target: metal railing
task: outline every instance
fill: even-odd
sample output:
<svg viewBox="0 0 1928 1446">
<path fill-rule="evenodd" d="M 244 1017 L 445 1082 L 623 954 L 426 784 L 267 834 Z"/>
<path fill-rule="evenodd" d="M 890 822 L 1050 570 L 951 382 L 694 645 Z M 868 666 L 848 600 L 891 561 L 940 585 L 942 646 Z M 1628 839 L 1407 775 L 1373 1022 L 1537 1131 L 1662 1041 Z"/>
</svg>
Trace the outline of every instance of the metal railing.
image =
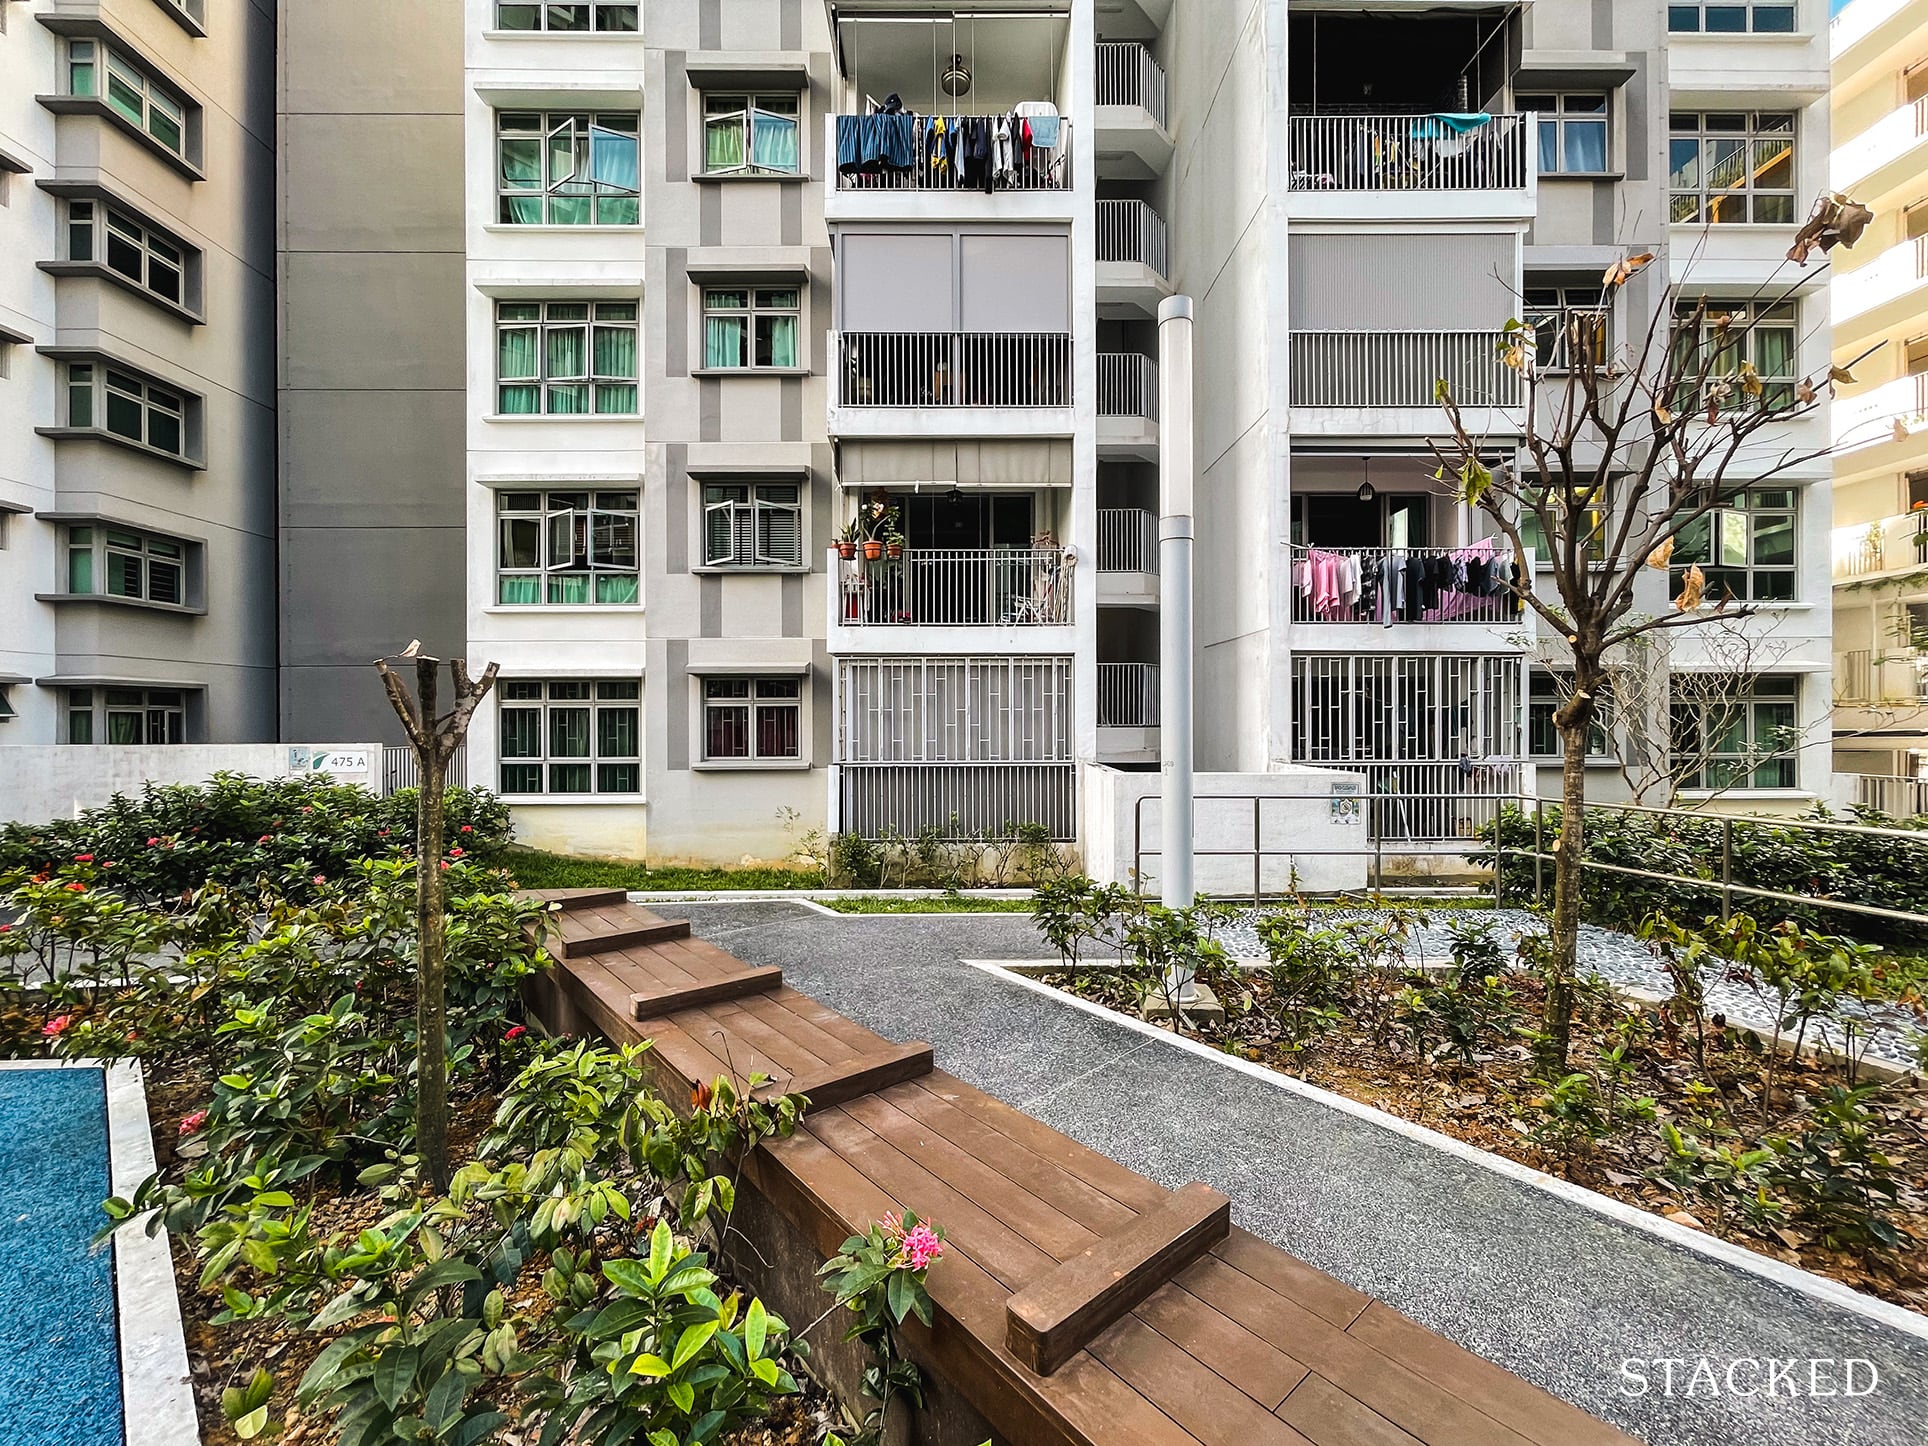
<svg viewBox="0 0 1928 1446">
<path fill-rule="evenodd" d="M 1152 357 L 1136 353 L 1101 353 L 1097 357 L 1098 400 L 1096 413 L 1102 417 L 1123 417 L 1156 420 L 1158 385 L 1156 361 Z"/>
<path fill-rule="evenodd" d="M 1871 701 L 1874 696 L 1874 679 L 1873 654 L 1871 649 L 1852 649 L 1835 655 L 1833 684 L 1834 698 L 1837 703 Z"/>
<path fill-rule="evenodd" d="M 1438 409 L 1436 384 L 1444 380 L 1461 407 L 1521 407 L 1524 397 L 1523 373 L 1506 365 L 1499 354 L 1499 331 L 1429 331 L 1407 332 L 1296 331 L 1291 334 L 1291 406 L 1300 407 Z"/>
<path fill-rule="evenodd" d="M 1928 423 L 1928 374 L 1898 377 L 1852 396 L 1838 397 L 1829 404 L 1829 419 L 1835 448 L 1853 450 L 1894 440 L 1898 426 L 1903 437 Z"/>
<path fill-rule="evenodd" d="M 1348 191 L 1444 191 L 1525 189 L 1529 181 L 1528 116 L 1498 114 L 1484 123 L 1461 132 L 1434 115 L 1296 115 L 1289 118 L 1290 189 Z"/>
<path fill-rule="evenodd" d="M 1145 508 L 1100 508 L 1097 513 L 1097 570 L 1101 573 L 1133 572 L 1154 574 L 1158 569 L 1158 525 L 1156 515 Z"/>
<path fill-rule="evenodd" d="M 1892 817 L 1910 818 L 1928 815 L 1928 778 L 1882 775 L 1854 775 L 1853 802 L 1855 806 L 1875 809 Z"/>
<path fill-rule="evenodd" d="M 1137 200 L 1102 200 L 1097 201 L 1097 244 L 1096 259 L 1100 262 L 1134 262 L 1144 264 L 1163 277 L 1169 277 L 1168 240 L 1165 220 L 1147 203 Z"/>
<path fill-rule="evenodd" d="M 1067 333 L 940 333 L 832 332 L 832 349 L 837 358 L 837 405 L 844 407 L 1069 407 L 1072 402 L 1072 338 Z"/>
<path fill-rule="evenodd" d="M 1160 127 L 1167 125 L 1166 76 L 1145 45 L 1135 42 L 1102 42 L 1097 45 L 1096 104 L 1103 106 L 1138 106 L 1144 108 Z"/>
<path fill-rule="evenodd" d="M 1058 191 L 1071 189 L 1071 123 L 1066 119 L 1059 122 L 1059 145 L 1049 149 L 1012 146 L 1012 166 L 1005 172 L 992 171 L 989 187 L 977 167 L 967 164 L 952 146 L 931 133 L 924 116 L 908 116 L 906 122 L 909 164 L 871 170 L 837 171 L 836 186 L 839 191 L 867 190 L 964 192 L 977 191 Z M 844 115 L 831 117 L 830 155 L 844 154 L 840 133 L 848 125 L 882 118 Z M 947 127 L 956 117 L 944 117 Z M 965 120 L 994 118 L 965 116 Z"/>
<path fill-rule="evenodd" d="M 405 745 L 385 745 L 383 751 L 383 792 L 386 797 L 402 789 L 418 787 L 420 777 L 418 761 L 412 747 Z M 458 746 L 446 766 L 445 779 L 447 788 L 467 787 L 466 746 Z"/>
<path fill-rule="evenodd" d="M 1077 765 L 1067 762 L 958 763 L 920 762 L 912 763 L 840 763 L 841 830 L 873 839 L 889 833 L 911 838 L 927 827 L 955 835 L 1000 834 L 1010 825 L 1042 825 L 1055 841 L 1073 841 L 1077 833 Z"/>
<path fill-rule="evenodd" d="M 1384 845 L 1432 851 L 1468 846 L 1493 822 L 1501 805 L 1522 795 L 1524 763 L 1513 758 L 1459 761 L 1353 762 L 1319 765 L 1365 776 L 1370 836 Z"/>
<path fill-rule="evenodd" d="M 1882 518 L 1870 523 L 1833 529 L 1832 537 L 1833 575 L 1836 580 L 1863 577 L 1928 565 L 1928 508 Z"/>
<path fill-rule="evenodd" d="M 1506 625 L 1522 622 L 1522 606 L 1512 587 L 1512 557 L 1464 548 L 1323 548 L 1293 546 L 1293 621 L 1300 623 L 1455 623 Z M 1326 591 L 1341 569 L 1350 573 L 1351 602 L 1342 593 Z M 1465 590 L 1440 579 L 1455 579 L 1463 562 L 1472 561 Z M 1531 578 L 1530 566 L 1521 569 L 1521 578 Z"/>
<path fill-rule="evenodd" d="M 1097 663 L 1098 727 L 1150 728 L 1160 726 L 1160 689 L 1159 666 L 1155 663 Z"/>
<path fill-rule="evenodd" d="M 850 627 L 1014 626 L 1062 626 L 1072 622 L 1074 554 L 1059 546 L 1030 548 L 906 550 L 898 557 L 838 559 L 842 625 Z"/>
</svg>

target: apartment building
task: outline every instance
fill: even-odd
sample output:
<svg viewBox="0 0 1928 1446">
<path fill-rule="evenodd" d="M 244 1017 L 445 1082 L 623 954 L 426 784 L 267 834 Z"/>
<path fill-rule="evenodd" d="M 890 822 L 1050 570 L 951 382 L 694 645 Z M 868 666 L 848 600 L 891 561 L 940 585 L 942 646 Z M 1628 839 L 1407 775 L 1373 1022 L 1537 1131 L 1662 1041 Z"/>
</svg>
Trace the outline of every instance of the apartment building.
<svg viewBox="0 0 1928 1446">
<path fill-rule="evenodd" d="M 1928 812 L 1928 617 L 1928 238 L 1928 5 L 1916 0 L 1852 0 L 1833 18 L 1833 183 L 1877 211 L 1870 231 L 1833 277 L 1834 360 L 1855 376 L 1835 405 L 1833 572 L 1836 629 L 1834 750 L 1837 769 L 1854 776 L 1854 800 L 1902 815 Z"/>
<path fill-rule="evenodd" d="M 89 745 L 275 739 L 274 116 L 260 83 L 274 62 L 276 10 L 256 0 L 13 0 L 0 6 L 0 742 Z"/>
</svg>

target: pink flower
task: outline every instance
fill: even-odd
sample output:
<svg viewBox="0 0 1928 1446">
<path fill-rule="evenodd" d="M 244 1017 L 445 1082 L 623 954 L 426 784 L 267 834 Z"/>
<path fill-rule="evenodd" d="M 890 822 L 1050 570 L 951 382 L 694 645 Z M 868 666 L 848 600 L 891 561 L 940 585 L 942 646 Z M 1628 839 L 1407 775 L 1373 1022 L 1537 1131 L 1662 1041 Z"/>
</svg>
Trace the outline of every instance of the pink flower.
<svg viewBox="0 0 1928 1446">
<path fill-rule="evenodd" d="M 924 1270 L 941 1257 L 943 1250 L 942 1242 L 929 1226 L 920 1224 L 904 1235 L 902 1243 L 902 1255 L 912 1270 Z"/>
<path fill-rule="evenodd" d="M 12 928 L 12 924 L 0 923 L 0 933 L 10 932 Z"/>
<path fill-rule="evenodd" d="M 460 846 L 450 848 L 449 853 L 452 858 L 459 858 L 464 856 L 464 851 Z"/>
<path fill-rule="evenodd" d="M 382 828 L 378 830 L 378 837 L 385 837 L 390 831 L 386 828 Z"/>
<path fill-rule="evenodd" d="M 258 839 L 258 844 L 268 844 L 271 840 L 271 835 L 265 834 Z"/>
<path fill-rule="evenodd" d="M 314 812 L 312 806 L 303 806 L 300 811 L 305 814 Z"/>
<path fill-rule="evenodd" d="M 324 875 L 318 874 L 313 877 L 313 883 L 318 886 L 325 885 L 326 880 Z"/>
<path fill-rule="evenodd" d="M 443 860 L 440 864 L 441 870 L 446 870 L 451 866 L 447 860 Z"/>
<path fill-rule="evenodd" d="M 48 1021 L 43 1027 L 42 1036 L 52 1038 L 60 1035 L 72 1024 L 71 1015 L 62 1015 Z"/>
<path fill-rule="evenodd" d="M 514 1025 L 504 1035 L 504 1041 L 512 1041 L 520 1038 L 526 1034 L 526 1027 L 519 1025 Z"/>
<path fill-rule="evenodd" d="M 205 1123 L 208 1117 L 208 1112 L 205 1108 L 185 1116 L 180 1120 L 179 1131 L 180 1135 L 185 1136 L 198 1132 Z"/>
<path fill-rule="evenodd" d="M 149 847 L 157 847 L 160 843 L 159 837 L 151 837 L 147 839 L 146 844 Z"/>
<path fill-rule="evenodd" d="M 473 833 L 473 827 L 465 824 L 460 827 L 459 832 L 464 833 Z"/>
<path fill-rule="evenodd" d="M 95 856 L 90 853 L 84 853 L 82 854 L 77 854 L 73 857 L 75 862 L 93 862 Z"/>
</svg>

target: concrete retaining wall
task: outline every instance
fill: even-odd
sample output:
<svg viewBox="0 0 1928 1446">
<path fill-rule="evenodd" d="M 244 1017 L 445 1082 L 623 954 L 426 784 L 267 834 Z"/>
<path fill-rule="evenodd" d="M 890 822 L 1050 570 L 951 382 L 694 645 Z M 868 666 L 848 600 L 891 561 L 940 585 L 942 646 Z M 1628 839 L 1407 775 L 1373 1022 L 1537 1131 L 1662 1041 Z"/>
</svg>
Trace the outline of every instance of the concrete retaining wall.
<svg viewBox="0 0 1928 1446">
<path fill-rule="evenodd" d="M 262 779 L 323 774 L 343 784 L 358 784 L 379 792 L 382 787 L 383 752 L 380 744 L 184 744 L 146 746 L 0 745 L 0 820 L 32 823 L 73 816 L 81 810 L 106 804 L 116 793 L 138 794 L 145 783 L 202 783 L 218 772 L 238 772 Z"/>
</svg>

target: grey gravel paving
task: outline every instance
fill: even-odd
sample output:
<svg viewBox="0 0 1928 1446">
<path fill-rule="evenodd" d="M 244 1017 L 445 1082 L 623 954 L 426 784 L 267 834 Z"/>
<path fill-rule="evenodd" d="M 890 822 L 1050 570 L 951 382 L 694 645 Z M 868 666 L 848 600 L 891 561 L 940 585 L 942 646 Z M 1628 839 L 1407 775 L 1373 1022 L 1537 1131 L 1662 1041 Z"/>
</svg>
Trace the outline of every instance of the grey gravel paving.
<svg viewBox="0 0 1928 1446">
<path fill-rule="evenodd" d="M 1688 1250 L 1355 1117 L 958 961 L 1040 957 L 1030 921 L 1018 916 L 829 918 L 794 903 L 656 906 L 754 965 L 781 965 L 794 985 L 891 1038 L 930 1040 L 942 1067 L 1165 1184 L 1201 1179 L 1231 1195 L 1236 1222 L 1469 1348 L 1657 1446 L 1924 1446 L 1928 1441 L 1928 1342 Z M 1722 1373 L 1733 1359 L 1866 1358 L 1879 1372 L 1879 1389 L 1862 1398 L 1682 1393 L 1693 1361 L 1704 1356 Z M 1654 1387 L 1638 1398 L 1622 1392 L 1625 1359 L 1685 1358 L 1673 1396 Z"/>
</svg>

